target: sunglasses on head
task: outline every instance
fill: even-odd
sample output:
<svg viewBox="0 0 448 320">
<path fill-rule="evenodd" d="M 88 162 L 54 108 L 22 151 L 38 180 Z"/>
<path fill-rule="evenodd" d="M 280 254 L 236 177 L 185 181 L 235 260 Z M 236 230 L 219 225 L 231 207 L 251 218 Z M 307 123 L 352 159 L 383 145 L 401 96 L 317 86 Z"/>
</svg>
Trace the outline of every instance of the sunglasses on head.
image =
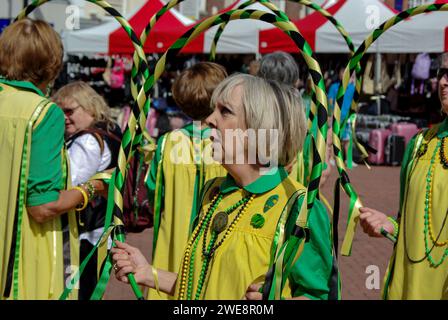
<svg viewBox="0 0 448 320">
<path fill-rule="evenodd" d="M 448 76 L 448 68 L 439 68 L 437 74 L 437 79 L 440 80 L 443 78 L 443 77 Z"/>
</svg>

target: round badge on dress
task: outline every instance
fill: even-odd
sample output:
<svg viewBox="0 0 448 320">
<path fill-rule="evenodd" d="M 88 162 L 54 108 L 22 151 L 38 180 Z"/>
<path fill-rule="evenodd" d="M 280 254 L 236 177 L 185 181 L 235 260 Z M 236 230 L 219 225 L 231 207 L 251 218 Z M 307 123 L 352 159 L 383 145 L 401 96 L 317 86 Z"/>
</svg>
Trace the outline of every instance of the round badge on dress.
<svg viewBox="0 0 448 320">
<path fill-rule="evenodd" d="M 253 215 L 251 219 L 251 226 L 254 228 L 259 229 L 263 227 L 265 223 L 265 219 L 262 214 L 256 213 L 258 214 Z"/>
<path fill-rule="evenodd" d="M 222 212 L 218 212 L 215 216 L 212 223 L 212 230 L 216 232 L 216 233 L 220 233 L 226 229 L 228 221 L 228 215 L 224 212 L 220 211 Z"/>
</svg>

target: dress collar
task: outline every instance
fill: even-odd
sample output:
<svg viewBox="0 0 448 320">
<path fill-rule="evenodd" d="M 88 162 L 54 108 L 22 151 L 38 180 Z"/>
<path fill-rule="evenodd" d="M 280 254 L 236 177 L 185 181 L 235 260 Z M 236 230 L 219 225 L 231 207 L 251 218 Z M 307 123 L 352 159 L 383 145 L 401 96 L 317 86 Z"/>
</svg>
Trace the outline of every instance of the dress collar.
<svg viewBox="0 0 448 320">
<path fill-rule="evenodd" d="M 243 187 L 242 189 L 252 194 L 261 194 L 270 191 L 279 185 L 288 175 L 287 171 L 281 166 L 279 167 L 275 167 L 263 175 L 253 182 Z M 232 176 L 228 174 L 223 182 L 220 187 L 221 193 L 225 194 L 242 188 L 237 184 Z"/>
<path fill-rule="evenodd" d="M 42 97 L 46 97 L 45 96 L 40 89 L 39 89 L 32 83 L 28 81 L 9 80 L 5 78 L 0 76 L 0 83 L 4 83 L 4 84 L 18 88 L 24 89 L 30 91 L 32 91 Z"/>
</svg>

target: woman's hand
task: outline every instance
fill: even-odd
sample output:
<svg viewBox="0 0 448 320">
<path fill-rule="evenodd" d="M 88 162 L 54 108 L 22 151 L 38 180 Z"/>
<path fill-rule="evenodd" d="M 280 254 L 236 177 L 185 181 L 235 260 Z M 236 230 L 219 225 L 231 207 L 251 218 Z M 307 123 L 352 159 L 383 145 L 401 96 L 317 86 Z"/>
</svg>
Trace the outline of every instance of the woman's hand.
<svg viewBox="0 0 448 320">
<path fill-rule="evenodd" d="M 151 286 L 152 277 L 151 272 L 151 267 L 144 256 L 138 249 L 127 244 L 122 242 L 116 241 L 116 247 L 111 249 L 112 257 L 114 264 L 113 264 L 116 276 L 118 280 L 125 283 L 129 283 L 127 276 L 129 273 L 133 273 L 136 281 L 139 285 Z"/>
<path fill-rule="evenodd" d="M 382 237 L 381 228 L 382 228 L 391 234 L 394 234 L 394 226 L 391 221 L 388 220 L 388 216 L 385 214 L 376 210 L 365 207 L 359 209 L 361 213 L 359 217 L 360 219 L 360 223 L 365 233 L 372 237 Z"/>
<path fill-rule="evenodd" d="M 246 292 L 245 297 L 246 300 L 262 300 L 262 293 L 259 291 L 262 286 L 262 284 L 253 284 L 249 286 Z"/>
<path fill-rule="evenodd" d="M 95 189 L 95 194 L 107 199 L 108 195 L 108 184 L 101 180 L 93 180 L 89 181 L 91 182 Z"/>
</svg>

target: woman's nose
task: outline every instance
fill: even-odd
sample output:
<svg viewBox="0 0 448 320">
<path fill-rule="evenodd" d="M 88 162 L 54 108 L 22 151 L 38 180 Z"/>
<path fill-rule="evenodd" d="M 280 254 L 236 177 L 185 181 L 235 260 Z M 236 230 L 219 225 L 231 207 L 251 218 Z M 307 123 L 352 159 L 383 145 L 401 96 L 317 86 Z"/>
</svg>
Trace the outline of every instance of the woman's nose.
<svg viewBox="0 0 448 320">
<path fill-rule="evenodd" d="M 215 113 L 216 111 L 213 112 L 213 113 L 208 116 L 205 120 L 206 124 L 211 128 L 216 128 L 216 122 Z"/>
</svg>

